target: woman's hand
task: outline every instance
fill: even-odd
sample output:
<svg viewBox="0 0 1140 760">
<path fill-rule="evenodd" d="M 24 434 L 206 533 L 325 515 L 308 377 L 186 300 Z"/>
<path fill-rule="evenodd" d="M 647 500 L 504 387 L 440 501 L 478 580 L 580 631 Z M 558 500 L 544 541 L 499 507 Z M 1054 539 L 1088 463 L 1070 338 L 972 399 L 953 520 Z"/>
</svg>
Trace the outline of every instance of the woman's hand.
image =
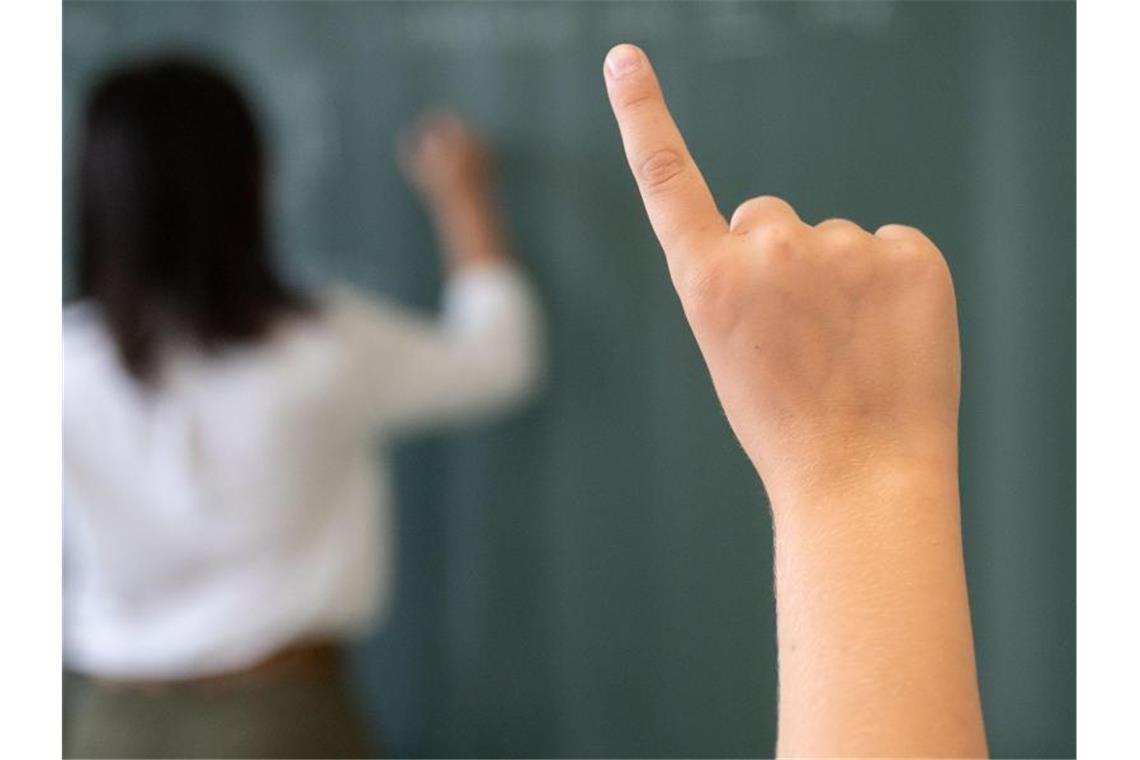
<svg viewBox="0 0 1140 760">
<path fill-rule="evenodd" d="M 435 206 L 473 195 L 484 195 L 489 191 L 491 162 L 488 148 L 462 119 L 450 112 L 440 112 L 421 117 L 407 134 L 400 137 L 397 154 L 399 163 L 409 181 L 429 205 Z"/>
</svg>

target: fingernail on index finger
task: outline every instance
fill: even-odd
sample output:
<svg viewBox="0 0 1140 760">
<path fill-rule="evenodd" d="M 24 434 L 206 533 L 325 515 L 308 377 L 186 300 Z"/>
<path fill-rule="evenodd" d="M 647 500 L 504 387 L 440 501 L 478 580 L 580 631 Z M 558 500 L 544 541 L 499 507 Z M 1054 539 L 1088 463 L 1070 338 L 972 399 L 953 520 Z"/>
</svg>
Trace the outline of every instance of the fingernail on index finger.
<svg viewBox="0 0 1140 760">
<path fill-rule="evenodd" d="M 621 44 L 613 48 L 608 54 L 605 60 L 605 69 L 611 78 L 618 79 L 637 69 L 642 63 L 642 54 L 638 48 L 629 44 Z"/>
</svg>

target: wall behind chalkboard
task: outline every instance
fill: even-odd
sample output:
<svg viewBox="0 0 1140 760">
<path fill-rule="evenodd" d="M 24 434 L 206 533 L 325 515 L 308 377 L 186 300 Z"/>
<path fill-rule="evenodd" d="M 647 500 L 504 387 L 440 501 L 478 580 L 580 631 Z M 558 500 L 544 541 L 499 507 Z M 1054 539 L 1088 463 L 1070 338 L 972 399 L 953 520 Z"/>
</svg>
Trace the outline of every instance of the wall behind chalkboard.
<svg viewBox="0 0 1140 760">
<path fill-rule="evenodd" d="M 673 110 L 724 211 L 760 192 L 785 196 L 811 221 L 842 215 L 871 228 L 895 220 L 922 226 L 942 247 L 955 275 L 963 337 L 962 473 L 964 523 L 982 688 L 992 752 L 997 756 L 1067 757 L 1075 754 L 1075 48 L 1073 3 L 81 3 L 64 7 L 64 152 L 69 162 L 86 86 L 108 65 L 140 53 L 172 49 L 200 54 L 223 65 L 247 87 L 273 140 L 277 248 L 295 278 L 341 278 L 416 306 L 432 308 L 440 278 L 427 221 L 395 170 L 390 151 L 396 132 L 426 106 L 449 103 L 473 119 L 494 144 L 515 246 L 547 299 L 553 368 L 545 397 L 523 414 L 485 428 L 407 442 L 398 449 L 399 589 L 387 623 L 353 658 L 362 704 L 393 755 L 764 756 L 774 748 L 776 692 L 770 530 L 763 493 L 728 430 L 674 296 L 624 162 L 601 82 L 601 57 L 615 41 L 637 41 L 653 55 Z M 71 210 L 65 209 L 65 252 L 72 245 Z"/>
</svg>

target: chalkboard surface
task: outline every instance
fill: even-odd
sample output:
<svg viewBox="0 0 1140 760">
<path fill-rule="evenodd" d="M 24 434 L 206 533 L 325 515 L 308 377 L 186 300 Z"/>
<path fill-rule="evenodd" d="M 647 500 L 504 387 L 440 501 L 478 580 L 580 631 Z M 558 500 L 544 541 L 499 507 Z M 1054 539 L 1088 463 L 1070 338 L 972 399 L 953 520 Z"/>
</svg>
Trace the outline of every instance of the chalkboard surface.
<svg viewBox="0 0 1140 760">
<path fill-rule="evenodd" d="M 764 495 L 722 417 L 624 164 L 601 78 L 602 55 L 615 41 L 637 41 L 653 55 L 672 108 L 723 210 L 761 192 L 786 196 L 808 221 L 843 215 L 869 227 L 900 220 L 923 228 L 943 247 L 955 276 L 963 338 L 962 461 L 965 535 L 983 697 L 994 756 L 1071 757 L 1075 752 L 1075 222 L 1075 11 L 1072 3 L 81 3 L 64 7 L 64 163 L 70 162 L 84 90 L 104 67 L 139 53 L 172 50 L 202 54 L 229 70 L 253 96 L 273 144 L 277 248 L 293 276 L 305 282 L 337 277 L 424 309 L 433 307 L 440 277 L 427 220 L 396 172 L 390 151 L 396 132 L 423 108 L 448 103 L 470 117 L 492 141 L 500 161 L 500 185 L 516 250 L 539 284 L 548 309 L 552 372 L 544 397 L 520 416 L 481 429 L 407 442 L 398 448 L 399 589 L 387 623 L 353 658 L 361 700 L 388 751 L 397 755 L 717 756 L 770 754 L 774 748 L 776 696 L 770 529 Z M 74 236 L 66 212 L 65 252 Z"/>
</svg>

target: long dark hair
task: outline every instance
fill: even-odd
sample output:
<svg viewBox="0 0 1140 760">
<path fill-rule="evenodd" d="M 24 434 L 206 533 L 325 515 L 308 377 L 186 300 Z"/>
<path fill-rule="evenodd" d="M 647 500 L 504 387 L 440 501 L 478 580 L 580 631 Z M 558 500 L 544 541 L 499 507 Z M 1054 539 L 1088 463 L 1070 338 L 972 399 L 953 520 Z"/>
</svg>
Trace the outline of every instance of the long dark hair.
<svg viewBox="0 0 1140 760">
<path fill-rule="evenodd" d="M 116 344 L 122 362 L 131 375 L 144 383 L 154 378 L 165 346 L 173 340 L 188 340 L 206 350 L 263 338 L 281 315 L 307 310 L 307 300 L 286 286 L 273 267 L 268 244 L 265 193 L 265 156 L 254 114 L 237 88 L 212 68 L 186 58 L 164 57 L 130 63 L 109 73 L 93 89 L 86 107 L 78 170 L 78 296 L 95 301 Z"/>
</svg>

